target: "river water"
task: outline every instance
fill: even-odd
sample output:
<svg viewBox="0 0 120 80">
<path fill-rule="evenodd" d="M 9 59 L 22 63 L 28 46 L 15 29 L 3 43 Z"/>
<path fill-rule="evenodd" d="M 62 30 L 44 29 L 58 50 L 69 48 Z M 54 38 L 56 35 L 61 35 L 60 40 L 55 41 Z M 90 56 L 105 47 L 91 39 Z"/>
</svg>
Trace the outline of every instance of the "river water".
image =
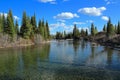
<svg viewBox="0 0 120 80">
<path fill-rule="evenodd" d="M 76 41 L 68 40 L 70 41 L 65 40 L 67 41 L 52 41 L 49 43 L 44 44 L 40 45 L 26 47 L 18 48 L 14 48 L 0 49 L 0 80 L 120 80 L 120 51 L 115 49 L 110 49 L 110 48 L 93 43 L 84 41 Z"/>
</svg>

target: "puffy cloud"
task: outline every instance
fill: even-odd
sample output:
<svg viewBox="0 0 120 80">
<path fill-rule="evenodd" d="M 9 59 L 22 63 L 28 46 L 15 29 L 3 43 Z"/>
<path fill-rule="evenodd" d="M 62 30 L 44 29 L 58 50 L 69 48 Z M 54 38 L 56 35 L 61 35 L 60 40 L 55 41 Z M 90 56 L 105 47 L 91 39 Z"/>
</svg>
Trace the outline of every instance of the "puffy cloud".
<svg viewBox="0 0 120 80">
<path fill-rule="evenodd" d="M 106 5 L 113 4 L 117 3 L 116 0 L 104 0 L 106 3 Z"/>
<path fill-rule="evenodd" d="M 66 25 L 66 24 L 62 22 L 58 22 L 56 23 L 48 25 L 50 26 L 50 30 L 51 34 L 55 34 L 56 32 L 57 31 L 61 31 L 59 32 L 63 31 L 62 32 L 65 30 L 67 32 L 71 32 L 73 30 L 74 26 L 72 25 Z"/>
<path fill-rule="evenodd" d="M 58 14 L 52 18 L 59 19 L 68 19 L 76 18 L 80 17 L 76 14 L 74 14 L 70 12 L 63 12 L 59 14 Z"/>
<path fill-rule="evenodd" d="M 1 13 L 0 14 L 1 15 L 5 14 L 3 15 L 6 17 L 7 17 L 7 13 Z"/>
<path fill-rule="evenodd" d="M 100 8 L 92 7 L 85 7 L 87 8 L 82 8 L 77 11 L 80 13 L 81 13 L 92 16 L 99 16 L 103 14 L 101 13 L 107 9 L 104 7 L 98 7 Z"/>
<path fill-rule="evenodd" d="M 13 17 L 15 20 L 19 20 L 20 18 L 18 16 L 14 15 Z M 7 15 L 7 13 L 0 13 L 0 15 L 1 15 L 5 14 L 3 15 L 7 18 L 8 13 Z"/>
<path fill-rule="evenodd" d="M 38 0 L 43 3 L 47 3 L 56 4 L 56 0 Z"/>
<path fill-rule="evenodd" d="M 91 20 L 87 20 L 86 22 L 89 23 L 93 23 L 95 21 Z"/>
<path fill-rule="evenodd" d="M 109 19 L 107 16 L 103 16 L 100 18 L 106 21 L 110 20 Z"/>
<path fill-rule="evenodd" d="M 73 22 L 73 24 L 78 24 L 81 25 L 86 23 L 84 22 Z"/>
</svg>

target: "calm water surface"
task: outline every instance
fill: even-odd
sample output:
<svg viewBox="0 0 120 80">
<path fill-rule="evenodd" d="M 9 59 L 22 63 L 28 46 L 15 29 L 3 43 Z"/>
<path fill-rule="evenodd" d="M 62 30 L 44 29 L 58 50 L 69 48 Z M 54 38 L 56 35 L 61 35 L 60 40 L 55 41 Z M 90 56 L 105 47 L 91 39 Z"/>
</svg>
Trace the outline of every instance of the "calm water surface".
<svg viewBox="0 0 120 80">
<path fill-rule="evenodd" d="M 81 41 L 53 41 L 47 44 L 33 46 L 22 48 L 14 48 L 4 49 L 0 49 L 0 80 L 120 80 L 120 51 L 111 49 L 106 47 L 94 44 L 89 42 Z"/>
</svg>

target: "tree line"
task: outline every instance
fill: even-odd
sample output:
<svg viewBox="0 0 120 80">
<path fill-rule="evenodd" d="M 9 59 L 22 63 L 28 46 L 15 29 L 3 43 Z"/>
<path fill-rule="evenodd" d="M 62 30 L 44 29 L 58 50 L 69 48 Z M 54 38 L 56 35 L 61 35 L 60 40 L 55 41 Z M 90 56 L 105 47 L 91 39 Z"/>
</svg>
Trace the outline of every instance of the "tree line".
<svg viewBox="0 0 120 80">
<path fill-rule="evenodd" d="M 75 23 L 74 26 L 74 27 L 72 32 L 66 33 L 65 31 L 63 32 L 56 32 L 55 38 L 58 39 L 79 39 L 81 37 L 86 37 L 90 36 L 95 37 L 95 35 L 99 33 L 96 26 L 95 27 L 94 23 L 91 23 L 91 27 L 88 33 L 88 29 L 85 29 L 87 30 L 83 29 L 79 30 L 76 25 Z M 108 23 L 103 26 L 103 30 L 99 32 L 105 32 L 106 33 L 106 37 L 110 37 L 115 35 L 116 34 L 120 34 L 120 23 L 118 20 L 118 24 L 113 25 L 110 18 L 109 18 L 108 22 L 106 22 Z"/>
<path fill-rule="evenodd" d="M 19 36 L 25 39 L 33 39 L 36 34 L 40 34 L 44 40 L 46 40 L 50 38 L 50 34 L 48 22 L 46 20 L 46 22 L 43 20 L 39 20 L 37 25 L 36 16 L 35 14 L 32 16 L 31 17 L 27 15 L 25 11 L 23 13 L 21 26 L 19 27 L 17 19 L 16 22 L 13 17 L 12 11 L 10 9 L 7 15 L 7 17 L 3 14 L 0 15 L 0 33 L 5 35 L 6 34 L 10 36 L 13 41 L 14 37 Z"/>
<path fill-rule="evenodd" d="M 81 32 L 77 27 L 75 23 L 74 26 L 74 27 L 72 32 L 66 33 L 66 31 L 62 32 L 56 32 L 55 38 L 58 39 L 80 39 L 78 38 L 82 37 L 88 36 L 88 29 L 84 30 L 85 29 L 81 29 Z"/>
</svg>

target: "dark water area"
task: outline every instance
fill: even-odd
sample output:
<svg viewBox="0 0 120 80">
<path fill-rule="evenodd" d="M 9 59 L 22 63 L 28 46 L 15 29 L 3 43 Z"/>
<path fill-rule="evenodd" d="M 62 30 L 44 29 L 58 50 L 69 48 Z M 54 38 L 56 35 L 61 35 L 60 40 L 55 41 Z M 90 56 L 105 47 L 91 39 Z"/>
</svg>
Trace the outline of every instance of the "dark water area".
<svg viewBox="0 0 120 80">
<path fill-rule="evenodd" d="M 120 51 L 108 48 L 104 46 L 99 45 L 94 43 L 83 41 L 69 41 L 65 40 L 67 41 L 52 41 L 49 43 L 45 44 L 20 48 L 14 48 L 0 49 L 0 80 L 120 80 Z"/>
</svg>

